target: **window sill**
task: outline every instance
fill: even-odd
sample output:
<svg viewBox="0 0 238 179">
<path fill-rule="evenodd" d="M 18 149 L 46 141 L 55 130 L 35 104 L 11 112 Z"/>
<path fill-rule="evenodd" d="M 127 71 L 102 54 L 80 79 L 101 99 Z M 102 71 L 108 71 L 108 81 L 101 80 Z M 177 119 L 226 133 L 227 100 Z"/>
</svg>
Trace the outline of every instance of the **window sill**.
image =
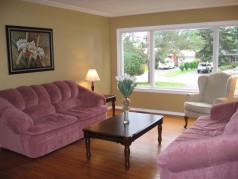
<svg viewBox="0 0 238 179">
<path fill-rule="evenodd" d="M 195 89 L 178 89 L 166 88 L 160 89 L 162 88 L 144 87 L 136 87 L 134 91 L 136 92 L 157 93 L 175 94 L 181 94 L 194 93 L 198 93 L 199 91 Z M 238 98 L 238 93 L 235 93 L 234 96 L 234 98 Z"/>
<path fill-rule="evenodd" d="M 194 89 L 182 89 L 166 88 L 157 88 L 153 87 L 155 88 L 151 87 L 136 87 L 134 91 L 139 92 L 143 92 L 156 93 L 160 93 L 175 94 L 181 94 L 194 93 L 198 93 L 198 90 Z"/>
</svg>

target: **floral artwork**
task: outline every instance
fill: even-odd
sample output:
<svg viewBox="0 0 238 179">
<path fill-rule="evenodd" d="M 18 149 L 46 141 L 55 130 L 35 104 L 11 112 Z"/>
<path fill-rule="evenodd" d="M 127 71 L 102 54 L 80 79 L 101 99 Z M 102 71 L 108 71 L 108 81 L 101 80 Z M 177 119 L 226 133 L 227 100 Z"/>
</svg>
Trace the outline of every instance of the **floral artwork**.
<svg viewBox="0 0 238 179">
<path fill-rule="evenodd" d="M 38 28 L 28 27 L 10 26 L 6 26 L 7 37 L 8 57 L 9 70 L 9 74 L 32 72 L 50 70 L 54 70 L 53 51 L 53 44 L 52 39 L 53 31 L 52 29 Z"/>
</svg>

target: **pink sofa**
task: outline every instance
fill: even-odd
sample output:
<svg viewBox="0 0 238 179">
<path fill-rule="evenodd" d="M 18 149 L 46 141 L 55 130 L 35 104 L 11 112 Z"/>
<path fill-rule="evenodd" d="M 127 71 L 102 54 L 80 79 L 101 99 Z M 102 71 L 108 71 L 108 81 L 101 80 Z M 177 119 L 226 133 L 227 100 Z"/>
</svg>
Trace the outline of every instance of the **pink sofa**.
<svg viewBox="0 0 238 179">
<path fill-rule="evenodd" d="M 214 105 L 211 110 L 211 114 L 206 116 L 199 117 L 193 125 L 189 128 L 173 142 L 163 151 L 159 155 L 157 159 L 159 166 L 161 179 L 185 179 L 189 178 L 204 179 L 238 179 L 238 106 L 238 102 L 229 102 L 221 104 Z"/>
<path fill-rule="evenodd" d="M 16 89 L 8 89 L 0 91 L 0 146 L 32 158 L 40 157 L 64 146 L 83 138 L 83 133 L 82 129 L 93 123 L 106 119 L 106 114 L 107 108 L 105 104 L 105 98 L 101 95 L 95 93 L 79 85 L 72 81 L 59 81 L 51 83 L 39 85 L 17 87 Z"/>
</svg>

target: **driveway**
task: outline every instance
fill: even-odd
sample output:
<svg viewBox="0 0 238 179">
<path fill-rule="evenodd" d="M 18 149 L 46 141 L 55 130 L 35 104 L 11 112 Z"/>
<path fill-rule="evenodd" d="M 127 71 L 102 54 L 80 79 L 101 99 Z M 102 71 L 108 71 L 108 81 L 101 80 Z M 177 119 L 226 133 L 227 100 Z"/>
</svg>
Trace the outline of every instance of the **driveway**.
<svg viewBox="0 0 238 179">
<path fill-rule="evenodd" d="M 197 88 L 198 87 L 197 83 L 198 77 L 202 74 L 198 74 L 196 70 L 183 74 L 172 77 L 166 77 L 165 75 L 170 72 L 178 70 L 178 66 L 177 68 L 165 70 L 155 70 L 155 76 L 154 78 L 156 82 L 171 82 L 182 83 L 186 84 L 187 87 Z M 137 82 L 147 82 L 148 80 L 148 72 L 145 72 L 143 75 L 137 76 Z"/>
</svg>

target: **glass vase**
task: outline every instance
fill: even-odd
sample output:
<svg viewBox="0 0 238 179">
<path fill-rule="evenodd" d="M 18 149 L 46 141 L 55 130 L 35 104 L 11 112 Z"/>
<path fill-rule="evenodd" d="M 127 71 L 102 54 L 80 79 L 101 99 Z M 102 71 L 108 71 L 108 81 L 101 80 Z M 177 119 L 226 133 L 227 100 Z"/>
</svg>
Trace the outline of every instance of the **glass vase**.
<svg viewBox="0 0 238 179">
<path fill-rule="evenodd" d="M 130 123 L 129 118 L 129 110 L 131 107 L 131 99 L 130 101 L 129 97 L 124 97 L 123 101 L 122 106 L 124 113 L 124 118 L 123 123 L 125 124 L 129 124 Z"/>
</svg>

